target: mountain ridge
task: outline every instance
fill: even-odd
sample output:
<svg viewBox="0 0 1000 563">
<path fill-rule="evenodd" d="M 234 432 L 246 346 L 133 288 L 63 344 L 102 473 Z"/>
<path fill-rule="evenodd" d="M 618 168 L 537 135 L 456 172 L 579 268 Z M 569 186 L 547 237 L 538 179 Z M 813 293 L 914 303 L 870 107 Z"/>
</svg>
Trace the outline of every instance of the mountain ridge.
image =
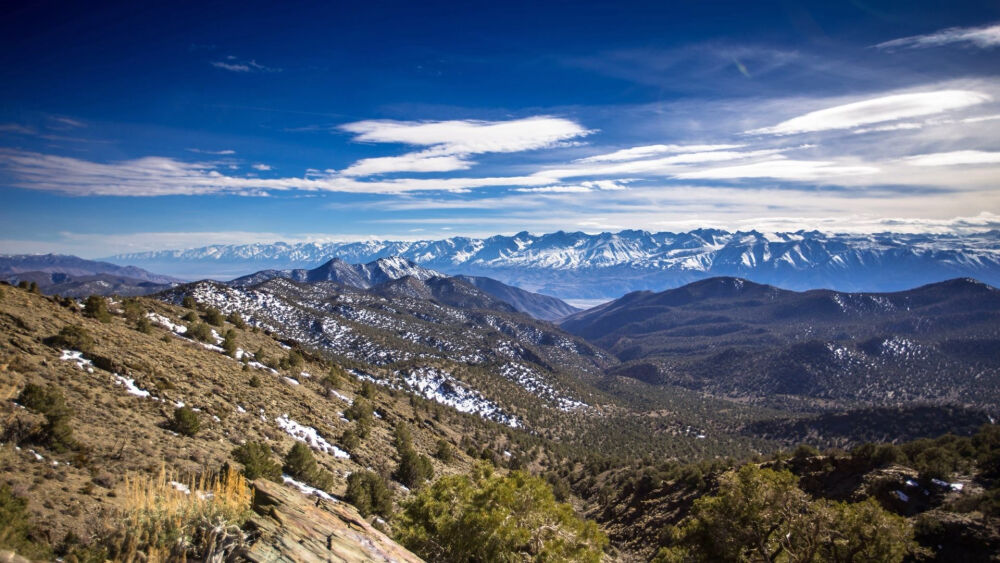
<svg viewBox="0 0 1000 563">
<path fill-rule="evenodd" d="M 523 289 L 563 298 L 616 298 L 632 290 L 665 290 L 708 277 L 735 276 L 792 290 L 828 288 L 844 291 L 895 291 L 956 277 L 971 277 L 1000 286 L 1000 230 L 966 234 L 835 234 L 812 231 L 764 233 L 754 230 L 733 232 L 717 229 L 698 229 L 683 233 L 629 230 L 594 234 L 561 231 L 539 235 L 523 232 L 510 236 L 498 235 L 486 238 L 455 237 L 440 240 L 228 245 L 215 245 L 195 249 L 126 254 L 110 257 L 113 262 L 136 264 L 171 273 L 212 271 L 222 278 L 253 270 L 312 266 L 335 257 L 348 262 L 361 263 L 396 255 L 424 267 L 451 275 L 486 276 Z"/>
<path fill-rule="evenodd" d="M 713 278 L 662 292 L 634 292 L 607 304 L 572 315 L 560 322 L 561 328 L 613 353 L 624 364 L 612 372 L 656 385 L 669 384 L 731 397 L 752 398 L 773 404 L 787 404 L 787 399 L 855 404 L 890 405 L 903 401 L 958 401 L 964 404 L 991 405 L 1000 379 L 1000 362 L 994 353 L 1000 340 L 1000 290 L 971 278 L 960 278 L 890 293 L 847 293 L 821 289 L 797 292 L 735 278 Z"/>
<path fill-rule="evenodd" d="M 0 276 L 6 276 L 30 272 L 53 273 L 66 274 L 72 276 L 88 276 L 104 274 L 159 284 L 179 283 L 184 281 L 174 277 L 158 274 L 130 265 L 121 265 L 103 261 L 89 260 L 71 255 L 63 255 L 51 254 L 0 254 Z"/>
</svg>

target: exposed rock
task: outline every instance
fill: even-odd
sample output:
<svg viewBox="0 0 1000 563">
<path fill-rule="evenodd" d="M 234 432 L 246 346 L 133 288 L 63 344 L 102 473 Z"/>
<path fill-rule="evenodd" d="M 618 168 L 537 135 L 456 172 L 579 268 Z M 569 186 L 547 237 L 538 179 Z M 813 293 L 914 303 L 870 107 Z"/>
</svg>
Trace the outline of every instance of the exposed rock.
<svg viewBox="0 0 1000 563">
<path fill-rule="evenodd" d="M 373 527 L 350 505 L 309 496 L 279 484 L 264 480 L 255 481 L 254 513 L 246 527 L 254 531 L 256 537 L 245 553 L 246 560 L 258 562 L 344 561 L 418 562 L 422 560 Z"/>
</svg>

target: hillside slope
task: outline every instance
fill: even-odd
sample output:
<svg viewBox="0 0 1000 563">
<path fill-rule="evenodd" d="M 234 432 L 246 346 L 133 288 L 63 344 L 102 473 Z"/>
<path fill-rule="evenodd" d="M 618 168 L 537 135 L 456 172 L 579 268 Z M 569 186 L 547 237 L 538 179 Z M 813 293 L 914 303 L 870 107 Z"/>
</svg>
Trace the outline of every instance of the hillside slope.
<svg viewBox="0 0 1000 563">
<path fill-rule="evenodd" d="M 404 422 L 412 428 L 413 444 L 418 452 L 433 453 L 440 439 L 452 443 L 456 454 L 446 463 L 432 457 L 436 475 L 467 471 L 472 461 L 459 446 L 463 436 L 477 430 L 489 435 L 500 430 L 489 422 L 419 400 L 382 392 L 371 398 L 375 413 L 370 436 L 349 447 L 341 439 L 345 431 L 356 426 L 342 416 L 358 396 L 362 381 L 343 376 L 332 390 L 320 381 L 332 368 L 328 361 L 302 352 L 303 363 L 284 369 L 263 365 L 290 356 L 289 347 L 262 332 L 225 323 L 216 332 L 234 331 L 238 358 L 226 355 L 219 346 L 186 337 L 184 316 L 192 311 L 144 298 L 137 300 L 143 317 L 153 322 L 147 333 L 137 329 L 137 322 L 120 316 L 121 303 L 110 305 L 114 313 L 107 324 L 82 315 L 74 301 L 60 301 L 14 288 L 0 286 L 0 373 L 0 442 L 1 484 L 11 484 L 13 492 L 28 499 L 28 509 L 36 522 L 45 522 L 45 540 L 57 547 L 68 532 L 85 539 L 100 531 L 96 526 L 128 505 L 123 489 L 126 476 L 154 475 L 164 467 L 180 482 L 233 461 L 232 450 L 245 442 L 263 442 L 275 458 L 283 456 L 298 440 L 309 445 L 320 467 L 332 475 L 329 493 L 343 495 L 348 474 L 373 467 L 389 474 L 397 463 L 391 443 L 393 427 Z M 333 511 L 348 522 L 335 541 L 316 543 L 332 553 L 406 554 L 404 550 L 373 530 L 350 506 L 318 498 L 300 485 L 262 485 L 288 506 L 279 510 L 285 520 L 319 502 L 333 502 Z M 71 409 L 68 426 L 74 445 L 67 450 L 34 439 L 43 417 L 13 401 L 30 384 L 56 388 Z M 172 425 L 175 410 L 180 404 L 194 409 L 201 426 L 192 437 L 178 433 Z M 66 326 L 80 326 L 93 340 L 78 351 L 52 340 Z M 266 535 L 266 553 L 284 553 L 287 560 L 299 559 L 282 545 L 300 545 L 293 528 L 284 528 L 284 544 Z M 397 498 L 405 496 L 405 488 L 392 485 Z M 310 518 L 306 528 L 320 526 Z M 520 452 L 514 444 L 503 446 Z"/>
<path fill-rule="evenodd" d="M 896 293 L 843 293 L 819 289 L 798 293 L 734 278 L 713 278 L 659 293 L 639 292 L 562 320 L 561 327 L 613 352 L 626 365 L 615 372 L 656 384 L 668 383 L 730 396 L 765 398 L 773 402 L 783 395 L 849 403 L 892 404 L 920 401 L 950 401 L 993 408 L 1000 399 L 1000 357 L 995 353 L 1000 345 L 1000 291 L 974 280 L 956 279 Z"/>
</svg>

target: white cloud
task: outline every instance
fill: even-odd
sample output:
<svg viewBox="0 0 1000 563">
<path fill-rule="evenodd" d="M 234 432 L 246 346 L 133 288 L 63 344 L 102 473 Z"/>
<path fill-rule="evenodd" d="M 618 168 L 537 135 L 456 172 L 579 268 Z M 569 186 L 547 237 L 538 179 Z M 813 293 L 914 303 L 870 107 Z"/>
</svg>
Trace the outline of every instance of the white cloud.
<svg viewBox="0 0 1000 563">
<path fill-rule="evenodd" d="M 1000 119 L 1000 114 L 995 114 L 989 115 L 978 116 L 966 118 L 961 120 L 961 122 L 966 123 L 977 123 L 987 121 L 997 120 Z"/>
<path fill-rule="evenodd" d="M 934 47 L 958 43 L 972 44 L 977 47 L 985 49 L 1000 46 L 1000 23 L 981 27 L 968 27 L 964 28 L 958 27 L 949 28 L 928 34 L 901 38 L 877 44 L 876 48 L 891 50 L 901 48 L 921 48 Z"/>
<path fill-rule="evenodd" d="M 944 166 L 967 165 L 1000 164 L 1000 152 L 993 152 L 973 150 L 962 150 L 949 152 L 918 155 L 902 159 L 908 164 L 916 166 Z"/>
<path fill-rule="evenodd" d="M 282 72 L 281 68 L 269 67 L 259 64 L 254 60 L 242 60 L 234 56 L 228 56 L 222 61 L 211 61 L 210 64 L 215 67 L 233 72 L 243 73 L 260 72 Z"/>
<path fill-rule="evenodd" d="M 554 186 L 550 186 L 531 188 L 517 188 L 513 191 L 525 193 L 584 193 L 593 191 L 593 188 L 581 185 L 558 185 Z"/>
<path fill-rule="evenodd" d="M 662 154 L 683 153 L 690 153 L 736 149 L 744 145 L 725 144 L 707 145 L 709 144 L 697 145 L 658 144 L 634 147 L 620 150 L 610 153 L 597 155 L 579 159 L 575 162 L 585 163 L 627 161 L 645 159 Z"/>
<path fill-rule="evenodd" d="M 748 131 L 749 134 L 771 134 L 782 135 L 840 129 L 847 129 L 877 123 L 936 114 L 952 110 L 960 109 L 992 101 L 991 97 L 984 93 L 973 91 L 955 89 L 890 95 L 842 105 L 811 112 L 785 121 L 774 126 Z"/>
<path fill-rule="evenodd" d="M 399 156 L 370 158 L 360 160 L 340 172 L 346 176 L 365 176 L 399 172 L 445 172 L 469 169 L 473 163 L 459 156 L 452 155 L 432 156 L 422 153 L 411 153 Z"/>
<path fill-rule="evenodd" d="M 269 171 L 273 168 L 269 165 L 261 163 L 257 163 L 252 165 L 252 168 L 259 171 Z"/>
<path fill-rule="evenodd" d="M 626 185 L 634 181 L 630 179 L 616 179 L 614 180 L 602 180 L 586 181 L 571 185 L 558 185 L 528 188 L 518 188 L 512 191 L 526 193 L 584 193 L 596 191 L 622 191 L 628 189 Z"/>
<path fill-rule="evenodd" d="M 528 118 L 506 121 L 486 121 L 464 120 L 440 121 L 408 121 L 372 120 L 344 124 L 341 129 L 355 134 L 355 140 L 364 142 L 391 143 L 432 147 L 430 154 L 444 154 L 459 155 L 489 153 L 507 153 L 546 148 L 563 141 L 592 133 L 573 121 L 549 116 L 537 116 Z"/>
<path fill-rule="evenodd" d="M 920 123 L 906 122 L 902 123 L 855 129 L 850 132 L 854 134 L 862 134 L 874 132 L 885 132 L 905 130 L 917 130 L 923 128 L 924 124 Z"/>
<path fill-rule="evenodd" d="M 795 181 L 833 180 L 838 177 L 875 174 L 880 171 L 878 167 L 863 165 L 840 164 L 830 161 L 811 161 L 787 159 L 774 159 L 744 165 L 717 167 L 676 174 L 679 179 L 736 179 L 767 178 Z"/>
<path fill-rule="evenodd" d="M 425 150 L 397 156 L 371 158 L 359 160 L 340 173 L 346 176 L 364 176 L 400 172 L 445 172 L 468 169 L 476 164 L 467 157 L 475 154 L 516 152 L 563 146 L 571 139 L 592 133 L 573 121 L 549 116 L 537 116 L 518 120 L 500 121 L 454 120 L 448 121 L 410 121 L 372 120 L 350 123 L 340 126 L 342 130 L 355 134 L 354 140 L 360 142 L 393 143 L 425 147 Z"/>
</svg>

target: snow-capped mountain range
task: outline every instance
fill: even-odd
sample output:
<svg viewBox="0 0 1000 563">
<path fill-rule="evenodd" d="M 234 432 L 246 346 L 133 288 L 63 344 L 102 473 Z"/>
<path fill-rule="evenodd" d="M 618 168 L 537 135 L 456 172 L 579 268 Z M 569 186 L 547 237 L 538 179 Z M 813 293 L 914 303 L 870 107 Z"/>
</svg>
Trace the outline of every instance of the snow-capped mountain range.
<svg viewBox="0 0 1000 563">
<path fill-rule="evenodd" d="M 970 234 L 833 234 L 814 231 L 770 233 L 700 229 L 682 233 L 635 231 L 596 234 L 557 232 L 538 236 L 524 232 L 515 235 L 484 238 L 455 237 L 441 240 L 229 245 L 215 245 L 192 249 L 116 255 L 107 260 L 189 278 L 210 276 L 229 278 L 268 268 L 282 269 L 314 267 L 335 257 L 350 263 L 364 263 L 390 256 L 403 257 L 426 268 L 450 274 L 484 275 L 527 290 L 569 299 L 618 297 L 633 290 L 663 290 L 713 276 L 736 276 L 789 289 L 829 288 L 844 291 L 893 291 L 957 277 L 971 277 L 1000 286 L 1000 230 Z"/>
</svg>

